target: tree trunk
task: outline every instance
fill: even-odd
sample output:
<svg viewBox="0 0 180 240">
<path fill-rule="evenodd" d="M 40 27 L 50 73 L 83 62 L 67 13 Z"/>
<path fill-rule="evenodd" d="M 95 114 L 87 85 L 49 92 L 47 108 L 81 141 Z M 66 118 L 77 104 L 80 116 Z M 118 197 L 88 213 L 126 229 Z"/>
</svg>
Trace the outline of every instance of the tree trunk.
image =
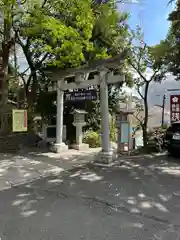
<svg viewBox="0 0 180 240">
<path fill-rule="evenodd" d="M 144 120 L 142 128 L 143 134 L 143 143 L 145 148 L 147 148 L 148 138 L 147 130 L 148 120 L 148 103 L 147 99 L 149 87 L 149 82 L 147 81 L 145 85 L 144 100 L 143 98 L 144 102 Z"/>
<path fill-rule="evenodd" d="M 26 88 L 25 90 L 27 102 L 28 120 L 28 131 L 33 131 L 34 115 L 35 104 L 37 99 L 37 74 L 36 69 L 33 63 L 32 58 L 32 54 L 29 50 L 30 45 L 30 41 L 27 41 L 27 45 L 23 45 L 22 41 L 20 44 L 22 46 L 23 52 L 25 56 L 29 66 L 31 72 L 31 76 L 29 79 L 27 85 L 26 83 Z M 32 89 L 31 90 L 31 91 L 28 90 Z"/>
<path fill-rule="evenodd" d="M 28 131 L 31 131 L 31 133 L 34 129 L 34 119 L 35 113 L 34 115 L 35 111 L 35 104 L 37 100 L 37 76 L 35 71 L 33 75 L 32 73 L 32 80 L 33 78 L 32 82 L 31 91 L 29 91 L 29 86 L 26 86 L 26 90 L 25 90 L 27 102 L 28 119 Z"/>
<path fill-rule="evenodd" d="M 147 148 L 147 141 L 148 139 L 147 134 L 147 130 L 145 126 L 143 125 L 142 129 L 143 133 L 143 142 L 144 148 Z"/>
<path fill-rule="evenodd" d="M 1 122 L 0 129 L 0 134 L 6 134 L 8 131 L 8 115 L 7 111 L 8 97 L 8 68 L 10 49 L 13 44 L 11 40 L 10 35 L 11 26 L 7 20 L 4 20 L 4 38 L 2 44 L 1 67 L 0 65 L 0 124 Z"/>
</svg>

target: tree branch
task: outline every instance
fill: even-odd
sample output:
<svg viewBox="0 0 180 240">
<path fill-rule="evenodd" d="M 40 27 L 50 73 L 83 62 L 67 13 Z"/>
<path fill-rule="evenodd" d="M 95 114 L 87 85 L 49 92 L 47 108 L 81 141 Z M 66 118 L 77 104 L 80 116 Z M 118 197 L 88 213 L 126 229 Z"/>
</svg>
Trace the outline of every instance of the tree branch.
<svg viewBox="0 0 180 240">
<path fill-rule="evenodd" d="M 144 81 L 147 82 L 147 80 L 144 76 L 139 69 L 140 68 L 137 68 L 131 61 L 130 64 L 135 70 Z"/>
<path fill-rule="evenodd" d="M 26 84 L 26 83 L 24 75 L 22 73 L 18 73 L 18 76 L 22 78 L 21 79 L 23 80 L 24 87 Z"/>
<path fill-rule="evenodd" d="M 49 0 L 44 0 L 44 1 L 41 7 L 44 8 L 46 4 L 48 1 Z"/>
<path fill-rule="evenodd" d="M 140 62 L 143 55 L 143 53 L 145 50 L 147 46 L 147 44 L 145 42 L 143 49 L 141 49 L 141 51 L 139 55 L 139 58 L 137 62 L 137 66 L 140 66 Z M 139 68 L 138 67 L 138 69 L 139 69 Z"/>
<path fill-rule="evenodd" d="M 29 67 L 21 73 L 23 75 L 31 68 Z"/>
<path fill-rule="evenodd" d="M 133 114 L 133 115 L 138 121 L 141 126 L 143 125 L 143 120 L 141 120 L 138 116 L 140 113 L 140 109 L 137 114 Z"/>
<path fill-rule="evenodd" d="M 140 93 L 140 88 L 141 87 L 137 86 L 137 91 L 140 96 L 143 100 L 145 99 L 141 92 Z"/>
<path fill-rule="evenodd" d="M 31 81 L 32 73 L 29 75 L 29 77 L 26 84 L 28 89 L 29 86 Z"/>
<path fill-rule="evenodd" d="M 40 67 L 40 66 L 47 57 L 49 54 L 50 53 L 46 53 L 43 57 L 35 66 L 36 69 Z"/>
<path fill-rule="evenodd" d="M 160 66 L 159 69 L 155 70 L 153 75 L 151 77 L 149 81 L 150 82 L 151 82 L 159 71 L 160 70 Z"/>
<path fill-rule="evenodd" d="M 28 37 L 26 41 L 26 43 L 25 47 L 28 48 L 29 48 L 30 44 L 30 37 Z"/>
<path fill-rule="evenodd" d="M 21 40 L 19 36 L 19 31 L 13 27 L 13 28 L 15 32 L 15 40 L 22 48 L 25 47 L 25 46 Z"/>
</svg>

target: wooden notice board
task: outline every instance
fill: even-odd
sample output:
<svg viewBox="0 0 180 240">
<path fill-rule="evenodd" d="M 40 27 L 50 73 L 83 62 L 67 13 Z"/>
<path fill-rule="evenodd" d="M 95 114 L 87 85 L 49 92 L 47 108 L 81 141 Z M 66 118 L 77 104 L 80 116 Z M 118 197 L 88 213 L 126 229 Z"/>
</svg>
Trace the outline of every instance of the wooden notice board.
<svg viewBox="0 0 180 240">
<path fill-rule="evenodd" d="M 12 112 L 12 131 L 15 132 L 26 132 L 27 130 L 27 110 L 13 109 Z"/>
</svg>

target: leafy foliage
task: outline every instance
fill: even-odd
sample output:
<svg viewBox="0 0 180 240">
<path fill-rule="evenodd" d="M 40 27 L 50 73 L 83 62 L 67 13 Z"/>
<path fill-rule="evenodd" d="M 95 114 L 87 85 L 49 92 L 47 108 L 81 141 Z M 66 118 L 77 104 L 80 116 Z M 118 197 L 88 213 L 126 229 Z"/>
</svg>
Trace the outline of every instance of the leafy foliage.
<svg viewBox="0 0 180 240">
<path fill-rule="evenodd" d="M 0 91 L 0 131 L 1 134 L 5 134 L 7 133 L 9 129 L 8 124 L 8 117 L 6 111 L 8 108 L 7 103 L 8 105 L 8 81 L 9 75 L 8 77 L 9 69 L 9 63 L 11 51 L 14 46 L 14 38 L 12 32 L 12 27 L 14 18 L 13 17 L 14 13 L 19 6 L 15 0 L 0 0 L 1 23 L 0 28 L 0 38 L 1 42 L 0 57 L 0 80 L 1 84 Z"/>
<path fill-rule="evenodd" d="M 116 10 L 116 5 L 114 1 L 108 1 L 107 3 L 99 4 L 91 0 L 72 0 L 65 1 L 35 0 L 33 1 L 27 0 L 18 13 L 16 17 L 13 25 L 16 36 L 16 41 L 22 48 L 29 66 L 31 74 L 27 82 L 27 88 L 32 88 L 32 85 L 42 89 L 41 85 L 42 81 L 37 80 L 37 75 L 41 75 L 41 78 L 49 82 L 42 72 L 42 66 L 49 64 L 62 68 L 75 67 L 89 61 L 114 55 L 121 51 L 128 46 L 128 31 L 127 24 L 125 24 L 128 14 L 120 13 Z"/>
<path fill-rule="evenodd" d="M 132 52 L 131 56 L 128 60 L 134 74 L 134 81 L 137 91 L 138 92 L 140 97 L 143 101 L 144 114 L 144 118 L 140 122 L 143 132 L 143 139 L 144 145 L 146 148 L 147 142 L 147 135 L 148 113 L 148 95 L 149 87 L 152 82 L 160 82 L 165 79 L 167 71 L 167 68 L 162 59 L 161 55 L 159 55 L 159 48 L 158 46 L 152 47 L 150 47 L 144 43 L 143 45 L 137 46 L 136 45 L 132 48 Z M 139 34 L 141 33 L 138 28 L 137 34 L 136 36 L 138 40 L 139 38 Z"/>
<path fill-rule="evenodd" d="M 90 145 L 88 146 L 92 148 L 100 147 L 101 145 L 101 141 L 100 134 L 97 132 L 90 130 L 92 131 L 87 131 L 84 135 L 83 142 Z"/>
<path fill-rule="evenodd" d="M 126 46 L 125 42 L 128 34 L 127 27 L 124 23 L 127 18 L 127 14 L 119 14 L 116 10 L 114 2 L 98 5 L 89 0 L 57 1 L 56 0 L 50 1 L 47 0 L 43 5 L 41 0 L 37 0 L 29 6 L 27 2 L 23 7 L 23 11 L 20 13 L 21 15 L 14 24 L 14 28 L 18 37 L 18 42 L 23 48 L 27 45 L 26 49 L 31 49 L 30 53 L 36 60 L 46 53 L 47 54 L 46 63 L 63 68 L 74 67 L 91 60 L 107 57 L 114 53 L 116 53 Z M 24 45 L 22 39 L 27 41 Z"/>
<path fill-rule="evenodd" d="M 128 13 L 118 12 L 115 0 L 105 1 L 81 0 L 69 0 L 65 1 L 53 0 L 28 0 L 24 1 L 8 0 L 9 1 L 1 0 L 2 4 L 9 3 L 8 8 L 3 8 L 6 12 L 7 20 L 10 24 L 10 31 L 14 37 L 16 42 L 22 49 L 29 67 L 24 72 L 19 74 L 21 76 L 24 86 L 23 92 L 25 97 L 24 101 L 26 102 L 31 116 L 38 110 L 43 114 L 41 110 L 45 102 L 45 99 L 40 105 L 39 96 L 44 94 L 52 84 L 50 80 L 43 72 L 43 67 L 47 65 L 52 65 L 62 69 L 79 66 L 85 63 L 90 62 L 96 59 L 107 58 L 115 55 L 126 49 L 131 47 L 131 41 L 127 26 Z M 100 128 L 99 102 L 85 103 L 90 117 L 89 124 L 96 130 Z M 109 87 L 109 96 L 110 110 L 112 113 L 119 98 L 119 90 L 123 84 Z M 128 70 L 128 66 L 126 62 L 118 72 L 125 72 L 127 76 L 126 82 L 130 87 L 132 84 L 132 78 L 131 74 Z M 53 99 L 48 105 L 50 109 L 53 104 Z"/>
<path fill-rule="evenodd" d="M 167 37 L 166 38 L 166 39 L 159 44 L 159 49 L 161 49 L 161 54 L 164 61 L 167 66 L 168 66 L 169 72 L 173 73 L 174 77 L 175 75 L 178 81 L 179 80 L 180 74 L 180 49 L 180 40 L 179 42 L 180 36 L 180 0 L 176 1 L 176 8 L 170 13 L 169 17 L 169 21 L 171 22 Z"/>
<path fill-rule="evenodd" d="M 87 131 L 86 131 L 84 135 L 83 142 L 89 144 L 89 146 L 93 148 L 98 147 L 102 146 L 101 145 L 101 135 L 100 131 L 97 131 L 89 130 Z M 116 127 L 115 122 L 115 118 L 111 117 L 110 117 L 110 139 L 112 143 L 113 141 L 113 143 L 117 141 Z"/>
</svg>

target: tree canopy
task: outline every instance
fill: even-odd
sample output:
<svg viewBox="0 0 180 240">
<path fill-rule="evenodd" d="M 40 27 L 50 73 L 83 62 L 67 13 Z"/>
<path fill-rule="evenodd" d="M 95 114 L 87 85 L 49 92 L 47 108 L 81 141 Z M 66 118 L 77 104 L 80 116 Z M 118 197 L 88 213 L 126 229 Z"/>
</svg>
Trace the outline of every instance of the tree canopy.
<svg viewBox="0 0 180 240">
<path fill-rule="evenodd" d="M 15 23 L 14 28 L 18 42 L 22 46 L 24 53 L 26 53 L 25 48 L 30 46 L 32 56 L 36 52 L 35 58 L 39 57 L 45 53 L 46 53 L 46 63 L 48 63 L 63 68 L 78 66 L 84 62 L 98 58 L 103 58 L 116 52 L 117 54 L 117 46 L 121 50 L 125 45 L 124 43 L 128 33 L 125 21 L 127 18 L 127 14 L 117 12 L 114 3 L 98 4 L 90 0 L 78 0 L 58 1 L 56 0 L 48 1 L 37 0 L 29 6 L 28 2 L 23 5 L 23 9 L 19 14 Z"/>
<path fill-rule="evenodd" d="M 180 40 L 179 42 L 180 36 L 180 1 L 178 0 L 176 2 L 176 6 L 173 11 L 169 14 L 169 16 L 168 20 L 170 21 L 170 25 L 168 33 L 166 39 L 161 41 L 156 47 L 156 50 L 158 51 L 159 57 L 161 54 L 161 62 L 162 60 L 167 67 L 168 65 L 168 70 L 175 76 L 177 80 L 179 80 L 180 74 Z"/>
<path fill-rule="evenodd" d="M 128 27 L 126 23 L 128 16 L 126 13 L 121 13 L 117 11 L 115 2 L 111 1 L 101 4 L 91 0 L 71 0 L 66 1 L 48 0 L 35 0 L 33 1 L 27 1 L 16 16 L 13 27 L 16 34 L 16 41 L 22 48 L 31 72 L 27 83 L 28 87 L 34 82 L 38 83 L 37 78 L 39 74 L 45 80 L 46 80 L 45 76 L 40 74 L 42 74 L 41 67 L 48 64 L 63 68 L 75 67 L 96 59 L 110 57 L 120 52 L 129 46 L 128 31 Z"/>
<path fill-rule="evenodd" d="M 8 11 L 8 19 L 10 19 L 9 32 L 15 42 L 17 47 L 22 49 L 27 63 L 29 67 L 23 72 L 18 72 L 23 82 L 23 93 L 30 115 L 37 109 L 38 100 L 37 97 L 39 94 L 47 92 L 51 82 L 43 71 L 44 66 L 48 65 L 52 65 L 62 69 L 79 66 L 85 63 L 100 59 L 111 57 L 130 47 L 131 43 L 127 22 L 128 14 L 118 10 L 115 0 L 104 1 L 82 0 L 69 0 L 65 1 L 59 0 L 28 0 L 24 1 L 8 0 L 9 8 L 12 11 Z M 119 91 L 120 85 L 115 86 L 109 86 L 109 92 L 110 108 L 113 109 L 119 97 Z M 132 84 L 132 77 L 128 69 L 126 61 L 119 71 L 127 74 L 126 82 L 130 87 Z M 94 116 L 98 114 L 97 102 L 88 107 L 91 112 L 95 112 Z M 15 97 L 12 92 L 17 84 L 10 84 L 11 96 Z M 3 5 L 8 1 L 3 0 Z M 2 30 L 1 37 L 5 34 Z M 4 6 L 3 10 L 9 9 Z M 19 93 L 16 90 L 15 94 Z"/>
<path fill-rule="evenodd" d="M 164 66 L 163 62 L 162 62 L 158 52 L 155 47 L 149 47 L 149 46 L 145 44 L 142 46 L 134 46 L 134 48 L 132 48 L 132 53 L 131 57 L 128 62 L 132 69 L 133 75 L 134 84 L 137 91 L 139 95 L 140 99 L 142 99 L 143 105 L 144 118 L 140 120 L 137 118 L 138 119 L 143 131 L 143 137 L 144 147 L 148 146 L 147 145 L 147 135 L 148 117 L 149 119 L 148 111 L 149 113 L 148 106 L 148 94 L 150 85 L 154 82 L 159 82 L 164 81 L 167 70 L 166 66 Z M 137 108 L 142 108 L 142 106 L 137 107 L 139 106 L 136 105 Z"/>
</svg>

